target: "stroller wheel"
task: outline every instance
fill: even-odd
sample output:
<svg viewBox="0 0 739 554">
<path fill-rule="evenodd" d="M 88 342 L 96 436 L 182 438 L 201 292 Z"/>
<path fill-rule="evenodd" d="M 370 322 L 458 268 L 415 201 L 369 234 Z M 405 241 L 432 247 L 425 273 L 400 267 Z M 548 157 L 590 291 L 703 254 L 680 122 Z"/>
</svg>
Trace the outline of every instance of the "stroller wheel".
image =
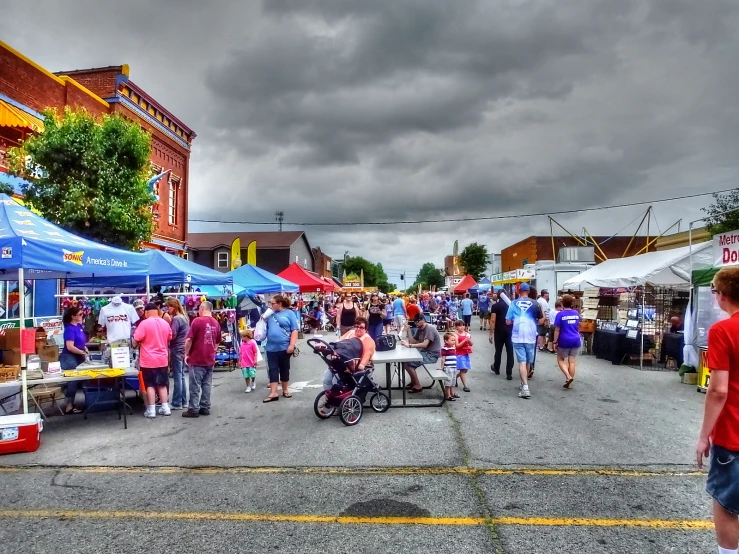
<svg viewBox="0 0 739 554">
<path fill-rule="evenodd" d="M 363 413 L 363 408 L 361 400 L 356 395 L 351 395 L 341 402 L 339 415 L 342 422 L 343 423 L 348 426 L 353 426 L 359 422 Z"/>
<path fill-rule="evenodd" d="M 314 411 L 317 416 L 322 419 L 327 419 L 334 415 L 337 407 L 328 404 L 328 399 L 326 393 L 326 391 L 322 391 L 316 398 L 314 402 Z"/>
<path fill-rule="evenodd" d="M 390 400 L 388 396 L 384 393 L 378 392 L 373 395 L 370 400 L 370 405 L 373 410 L 378 413 L 383 413 L 387 411 L 390 407 Z"/>
</svg>

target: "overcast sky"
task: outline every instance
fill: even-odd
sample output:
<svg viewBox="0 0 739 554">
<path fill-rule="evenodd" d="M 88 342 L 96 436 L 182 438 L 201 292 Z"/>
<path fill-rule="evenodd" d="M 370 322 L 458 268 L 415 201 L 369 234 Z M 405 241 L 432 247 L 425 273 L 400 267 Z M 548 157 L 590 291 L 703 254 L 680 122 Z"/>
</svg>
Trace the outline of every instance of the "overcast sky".
<svg viewBox="0 0 739 554">
<path fill-rule="evenodd" d="M 736 187 L 738 170 L 739 102 L 739 1 L 713 0 L 707 4 L 688 0 L 478 0 L 280 0 L 250 1 L 134 0 L 4 0 L 2 39 L 51 71 L 128 63 L 134 80 L 198 133 L 191 157 L 190 219 L 271 221 L 279 208 L 290 222 L 348 222 L 410 220 L 534 213 L 664 198 Z M 310 243 L 339 258 L 345 251 L 384 263 L 393 282 L 402 269 L 412 275 L 427 260 L 440 266 L 457 238 L 462 246 L 476 240 L 496 251 L 531 234 L 549 234 L 546 217 L 488 222 L 368 227 L 306 227 Z M 643 206 L 560 217 L 560 221 L 577 233 L 585 226 L 593 234 L 615 234 L 645 210 Z M 663 230 L 681 217 L 684 230 L 711 198 L 655 204 L 656 226 Z M 240 229 L 236 226 L 191 223 L 190 231 Z"/>
</svg>

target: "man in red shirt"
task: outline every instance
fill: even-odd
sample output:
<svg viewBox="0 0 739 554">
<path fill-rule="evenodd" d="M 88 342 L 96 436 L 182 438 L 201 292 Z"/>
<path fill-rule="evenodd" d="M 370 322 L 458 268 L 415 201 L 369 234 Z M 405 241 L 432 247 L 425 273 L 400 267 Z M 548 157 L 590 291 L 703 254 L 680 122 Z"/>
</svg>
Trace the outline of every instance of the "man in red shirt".
<svg viewBox="0 0 739 554">
<path fill-rule="evenodd" d="M 185 343 L 185 362 L 189 367 L 189 375 L 190 393 L 188 410 L 183 412 L 182 417 L 192 418 L 210 415 L 210 401 L 213 369 L 215 364 L 215 357 L 218 346 L 221 342 L 221 332 L 220 325 L 216 319 L 212 317 L 212 304 L 206 301 L 201 303 L 198 310 L 199 316 L 192 321 Z"/>
<path fill-rule="evenodd" d="M 140 346 L 140 368 L 146 388 L 147 404 L 145 416 L 152 419 L 156 417 L 155 407 L 157 393 L 161 401 L 161 407 L 158 413 L 167 416 L 171 415 L 168 399 L 168 392 L 167 388 L 169 384 L 168 367 L 169 340 L 173 337 L 170 325 L 164 320 L 158 316 L 158 307 L 153 303 L 148 303 L 145 310 L 145 317 L 137 326 L 133 336 L 133 346 Z"/>
<path fill-rule="evenodd" d="M 705 402 L 703 422 L 696 450 L 698 468 L 702 467 L 704 457 L 711 455 L 711 463 L 707 481 L 707 491 L 713 498 L 713 515 L 719 554 L 737 554 L 739 546 L 739 329 L 739 266 L 722 268 L 714 277 L 711 288 L 719 307 L 729 315 L 728 319 L 716 323 L 709 329 L 707 364 L 711 372 L 711 376 Z"/>
</svg>

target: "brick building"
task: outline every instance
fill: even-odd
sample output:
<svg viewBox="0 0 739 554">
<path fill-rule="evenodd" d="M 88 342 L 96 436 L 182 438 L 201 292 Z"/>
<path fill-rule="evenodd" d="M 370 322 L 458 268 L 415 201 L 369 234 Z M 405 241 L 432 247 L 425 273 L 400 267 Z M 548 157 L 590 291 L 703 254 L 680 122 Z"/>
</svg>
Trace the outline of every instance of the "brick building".
<svg viewBox="0 0 739 554">
<path fill-rule="evenodd" d="M 554 236 L 554 242 L 555 252 L 552 252 L 552 236 L 531 236 L 501 250 L 501 271 L 505 272 L 522 268 L 527 264 L 531 264 L 541 260 L 556 260 L 560 248 L 564 247 L 581 246 L 575 239 L 569 236 Z M 632 237 L 628 236 L 616 236 L 614 237 L 593 237 L 603 251 L 607 258 L 618 258 L 626 256 L 633 256 L 647 244 L 647 236 L 637 236 L 630 247 L 626 250 Z M 653 245 L 650 250 L 656 250 Z M 596 256 L 596 263 L 599 261 Z"/>
<path fill-rule="evenodd" d="M 333 259 L 321 251 L 320 247 L 314 247 L 312 251 L 314 259 L 314 268 L 316 273 L 328 279 L 333 279 Z"/>
<path fill-rule="evenodd" d="M 151 163 L 156 173 L 167 173 L 157 183 L 155 190 L 161 200 L 153 206 L 156 227 L 150 243 L 144 245 L 178 254 L 184 253 L 187 231 L 189 161 L 192 141 L 196 134 L 141 88 L 129 79 L 129 67 L 125 65 L 52 73 L 32 61 L 0 41 L 0 181 L 18 188 L 19 180 L 8 176 L 5 154 L 9 148 L 19 145 L 28 135 L 43 130 L 43 121 L 40 112 L 47 108 L 82 107 L 97 116 L 116 113 L 139 124 L 152 134 Z"/>
</svg>

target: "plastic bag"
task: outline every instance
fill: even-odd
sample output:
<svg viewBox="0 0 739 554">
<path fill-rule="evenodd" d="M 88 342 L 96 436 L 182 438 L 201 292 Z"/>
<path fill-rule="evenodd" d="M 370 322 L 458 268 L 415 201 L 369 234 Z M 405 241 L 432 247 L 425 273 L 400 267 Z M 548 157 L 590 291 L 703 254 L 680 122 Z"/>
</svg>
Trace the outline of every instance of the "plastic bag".
<svg viewBox="0 0 739 554">
<path fill-rule="evenodd" d="M 256 325 L 254 329 L 254 341 L 260 342 L 266 339 L 267 335 L 267 324 L 264 319 L 260 318 Z"/>
</svg>

